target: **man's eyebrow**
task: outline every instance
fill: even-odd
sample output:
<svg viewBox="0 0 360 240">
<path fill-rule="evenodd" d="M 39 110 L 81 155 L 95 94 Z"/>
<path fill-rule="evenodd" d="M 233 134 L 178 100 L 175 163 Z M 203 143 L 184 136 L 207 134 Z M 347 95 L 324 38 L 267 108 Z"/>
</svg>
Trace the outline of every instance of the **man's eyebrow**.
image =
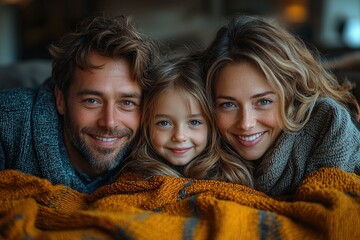
<svg viewBox="0 0 360 240">
<path fill-rule="evenodd" d="M 90 95 L 103 96 L 104 94 L 102 92 L 94 90 L 90 90 L 86 89 L 84 90 L 82 90 L 77 93 L 78 96 L 85 95 Z M 141 98 L 141 93 L 133 92 L 129 92 L 131 93 L 121 93 L 117 94 L 121 97 L 130 98 Z"/>
<path fill-rule="evenodd" d="M 94 90 L 89 90 L 86 89 L 82 90 L 78 92 L 77 93 L 78 96 L 83 95 L 102 95 L 101 92 Z"/>
<path fill-rule="evenodd" d="M 134 92 L 132 93 L 124 93 L 118 94 L 122 97 L 131 98 L 141 98 L 142 95 L 139 93 Z"/>
</svg>

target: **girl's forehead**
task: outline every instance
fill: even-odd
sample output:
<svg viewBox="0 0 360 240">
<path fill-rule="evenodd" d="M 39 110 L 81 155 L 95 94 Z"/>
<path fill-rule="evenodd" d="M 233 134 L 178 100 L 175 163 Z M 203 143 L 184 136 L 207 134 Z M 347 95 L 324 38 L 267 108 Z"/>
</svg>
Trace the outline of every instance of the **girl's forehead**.
<svg viewBox="0 0 360 240">
<path fill-rule="evenodd" d="M 201 110 L 202 112 L 202 108 L 201 105 L 198 100 L 191 93 L 181 90 L 171 89 L 173 90 L 165 91 L 163 92 L 158 94 L 154 100 L 154 111 L 156 111 L 160 109 L 161 108 L 176 108 L 185 107 L 187 110 L 189 112 Z"/>
<path fill-rule="evenodd" d="M 178 88 L 172 88 L 161 92 L 161 93 L 158 94 L 157 98 L 178 98 L 179 100 L 188 101 L 195 101 L 194 93 L 192 91 L 192 93 L 187 90 Z"/>
</svg>

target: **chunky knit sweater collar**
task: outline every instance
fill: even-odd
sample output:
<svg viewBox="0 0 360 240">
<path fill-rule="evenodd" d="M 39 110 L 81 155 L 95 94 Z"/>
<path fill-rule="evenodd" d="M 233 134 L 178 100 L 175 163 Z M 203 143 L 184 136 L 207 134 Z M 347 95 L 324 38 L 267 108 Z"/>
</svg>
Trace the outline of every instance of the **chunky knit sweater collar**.
<svg viewBox="0 0 360 240">
<path fill-rule="evenodd" d="M 282 133 L 273 147 L 261 160 L 254 173 L 255 181 L 255 188 L 268 194 L 274 196 L 288 194 L 294 192 L 304 178 L 310 173 L 322 167 L 336 167 L 348 172 L 354 172 L 360 175 L 360 132 L 352 121 L 350 115 L 346 110 L 333 100 L 325 98 L 318 101 L 315 107 L 310 120 L 301 130 L 295 133 Z"/>
</svg>

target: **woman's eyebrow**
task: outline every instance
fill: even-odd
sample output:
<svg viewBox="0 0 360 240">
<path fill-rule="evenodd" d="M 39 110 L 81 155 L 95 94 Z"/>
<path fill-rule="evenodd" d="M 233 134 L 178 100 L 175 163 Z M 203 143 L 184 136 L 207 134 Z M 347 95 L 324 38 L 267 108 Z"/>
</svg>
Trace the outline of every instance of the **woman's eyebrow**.
<svg viewBox="0 0 360 240">
<path fill-rule="evenodd" d="M 261 93 L 253 95 L 253 96 L 250 97 L 252 98 L 256 98 L 263 97 L 267 95 L 270 95 L 277 94 L 273 91 L 268 91 Z"/>
<path fill-rule="evenodd" d="M 217 98 L 216 99 L 222 98 L 223 99 L 231 100 L 235 100 L 235 98 L 230 96 L 220 95 L 215 97 Z"/>
</svg>

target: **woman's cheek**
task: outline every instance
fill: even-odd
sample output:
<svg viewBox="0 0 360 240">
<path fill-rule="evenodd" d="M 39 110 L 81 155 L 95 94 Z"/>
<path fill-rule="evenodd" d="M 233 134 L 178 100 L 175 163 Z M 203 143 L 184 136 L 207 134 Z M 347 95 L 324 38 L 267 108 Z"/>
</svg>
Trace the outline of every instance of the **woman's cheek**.
<svg viewBox="0 0 360 240">
<path fill-rule="evenodd" d="M 232 119 L 228 116 L 220 113 L 216 115 L 216 123 L 217 127 L 221 133 L 226 132 L 226 131 L 229 127 L 230 126 L 231 126 Z"/>
</svg>

